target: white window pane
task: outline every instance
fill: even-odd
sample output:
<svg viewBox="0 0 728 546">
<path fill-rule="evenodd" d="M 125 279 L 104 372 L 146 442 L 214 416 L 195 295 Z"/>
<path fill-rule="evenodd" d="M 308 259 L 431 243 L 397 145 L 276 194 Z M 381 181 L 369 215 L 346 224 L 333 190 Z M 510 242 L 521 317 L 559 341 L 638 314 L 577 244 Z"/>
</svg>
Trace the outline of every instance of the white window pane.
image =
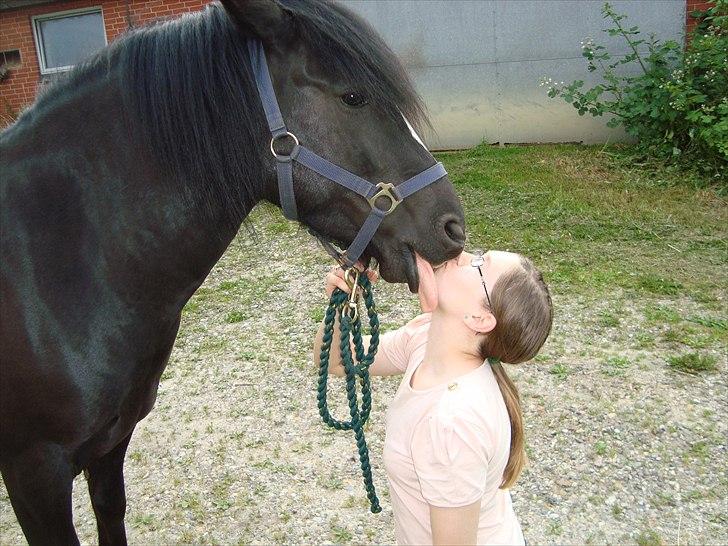
<svg viewBox="0 0 728 546">
<path fill-rule="evenodd" d="M 105 40 L 102 14 L 97 12 L 77 15 L 54 19 L 42 20 L 38 22 L 41 46 L 45 62 L 45 68 L 49 69 L 74 65 L 83 60 L 98 50 L 105 46 Z"/>
</svg>

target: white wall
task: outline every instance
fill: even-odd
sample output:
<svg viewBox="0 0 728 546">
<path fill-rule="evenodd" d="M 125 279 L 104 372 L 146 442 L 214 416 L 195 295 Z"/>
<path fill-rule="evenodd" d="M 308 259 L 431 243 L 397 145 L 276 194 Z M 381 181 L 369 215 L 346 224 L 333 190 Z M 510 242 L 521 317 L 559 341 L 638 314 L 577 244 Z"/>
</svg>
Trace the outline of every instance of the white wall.
<svg viewBox="0 0 728 546">
<path fill-rule="evenodd" d="M 587 72 L 580 44 L 585 37 L 593 37 L 596 42 L 616 46 L 609 51 L 627 52 L 626 42 L 600 31 L 612 25 L 601 17 L 602 0 L 345 0 L 345 4 L 369 20 L 405 63 L 428 107 L 437 134 L 424 136 L 431 149 L 467 148 L 482 141 L 507 143 L 580 141 L 587 143 L 624 140 L 624 132 L 607 128 L 605 118 L 580 117 L 574 108 L 559 99 L 549 99 L 539 81 L 543 75 L 566 83 L 582 78 L 587 84 L 598 80 Z M 627 14 L 626 26 L 638 25 L 647 38 L 652 31 L 661 39 L 684 40 L 685 0 L 616 0 L 611 3 L 616 11 Z"/>
</svg>

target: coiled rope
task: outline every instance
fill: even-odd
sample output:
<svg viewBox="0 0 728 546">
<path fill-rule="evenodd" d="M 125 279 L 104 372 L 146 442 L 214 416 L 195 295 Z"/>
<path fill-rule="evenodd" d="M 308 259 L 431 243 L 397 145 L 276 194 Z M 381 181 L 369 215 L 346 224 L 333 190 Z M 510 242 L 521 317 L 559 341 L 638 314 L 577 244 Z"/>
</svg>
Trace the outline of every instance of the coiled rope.
<svg viewBox="0 0 728 546">
<path fill-rule="evenodd" d="M 379 342 L 379 321 L 373 298 L 371 284 L 366 275 L 360 275 L 355 271 L 353 281 L 350 285 L 352 289 L 352 296 L 339 289 L 333 291 L 325 316 L 320 361 L 318 388 L 318 408 L 324 423 L 337 430 L 354 430 L 363 478 L 372 513 L 380 513 L 381 509 L 373 483 L 369 454 L 363 428 L 371 412 L 371 388 L 368 368 L 374 360 Z M 336 318 L 340 327 L 340 350 L 346 378 L 346 388 L 350 417 L 350 421 L 343 421 L 333 418 L 329 412 L 327 398 L 327 389 L 329 358 Z M 369 321 L 371 340 L 366 354 L 363 346 L 361 320 L 358 313 L 356 286 L 360 287 L 364 300 Z M 358 404 L 357 387 L 357 378 L 361 388 L 361 408 Z M 350 338 L 353 342 L 356 354 L 352 355 Z"/>
</svg>

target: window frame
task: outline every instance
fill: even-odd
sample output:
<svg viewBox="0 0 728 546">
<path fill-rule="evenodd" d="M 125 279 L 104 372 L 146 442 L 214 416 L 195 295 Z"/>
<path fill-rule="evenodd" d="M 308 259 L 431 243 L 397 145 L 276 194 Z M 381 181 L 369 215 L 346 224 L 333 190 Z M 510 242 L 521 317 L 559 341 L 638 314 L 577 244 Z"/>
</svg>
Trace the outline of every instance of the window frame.
<svg viewBox="0 0 728 546">
<path fill-rule="evenodd" d="M 103 10 L 102 6 L 95 6 L 42 14 L 31 17 L 31 23 L 37 56 L 41 75 L 50 75 L 69 71 L 76 65 L 71 65 L 59 67 L 51 68 L 46 67 L 44 52 L 45 44 L 43 43 L 40 31 L 40 23 L 50 20 L 57 19 L 61 19 L 73 16 L 96 13 L 100 13 L 103 30 L 104 42 L 104 46 L 108 45 L 108 40 Z"/>
</svg>

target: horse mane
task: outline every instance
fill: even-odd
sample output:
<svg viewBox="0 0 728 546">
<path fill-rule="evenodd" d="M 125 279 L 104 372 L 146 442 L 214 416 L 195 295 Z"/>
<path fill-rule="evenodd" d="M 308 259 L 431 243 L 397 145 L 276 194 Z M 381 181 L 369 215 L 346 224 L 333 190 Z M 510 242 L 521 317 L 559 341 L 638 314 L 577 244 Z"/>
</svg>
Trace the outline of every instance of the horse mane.
<svg viewBox="0 0 728 546">
<path fill-rule="evenodd" d="M 120 76 L 120 91 L 127 119 L 131 122 L 132 134 L 150 149 L 173 179 L 184 186 L 185 195 L 210 211 L 222 207 L 230 221 L 239 222 L 255 204 L 262 192 L 265 151 L 269 134 L 252 74 L 245 36 L 217 2 L 198 12 L 184 15 L 176 19 L 149 24 L 130 31 L 43 92 L 38 103 L 52 100 L 97 74 L 113 71 Z M 366 93 L 372 102 L 392 116 L 405 115 L 412 125 L 429 125 L 422 102 L 400 62 L 373 29 L 358 16 L 342 6 L 326 0 L 277 0 L 299 29 L 298 36 L 317 57 L 320 63 L 353 89 Z"/>
</svg>

